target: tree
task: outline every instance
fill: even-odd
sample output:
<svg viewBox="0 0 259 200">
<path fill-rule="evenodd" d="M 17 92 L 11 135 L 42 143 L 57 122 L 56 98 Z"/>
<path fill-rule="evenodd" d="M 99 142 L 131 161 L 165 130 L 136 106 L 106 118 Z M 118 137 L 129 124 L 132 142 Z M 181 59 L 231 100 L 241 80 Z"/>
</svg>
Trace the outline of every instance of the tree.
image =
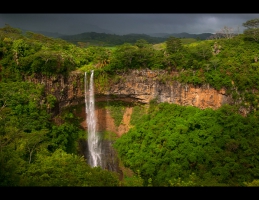
<svg viewBox="0 0 259 200">
<path fill-rule="evenodd" d="M 170 36 L 166 41 L 166 49 L 168 53 L 175 53 L 182 49 L 182 43 L 180 39 L 172 36 Z"/>
<path fill-rule="evenodd" d="M 2 154 L 3 149 L 7 146 L 12 143 L 20 136 L 21 130 L 16 128 L 16 124 L 18 117 L 14 116 L 9 116 L 11 115 L 11 111 L 9 108 L 5 108 L 3 105 L 0 111 L 0 154 Z"/>
<path fill-rule="evenodd" d="M 26 150 L 29 154 L 29 159 L 28 163 L 30 164 L 32 159 L 33 153 L 38 150 L 43 143 L 47 138 L 46 137 L 46 133 L 49 131 L 44 129 L 40 131 L 36 131 L 31 133 L 25 133 L 24 136 L 25 148 Z"/>
<path fill-rule="evenodd" d="M 5 24 L 5 27 L 1 28 L 0 30 L 7 34 L 21 34 L 22 33 L 22 29 L 21 31 L 20 29 L 11 27 L 9 24 Z"/>
<path fill-rule="evenodd" d="M 49 154 L 46 150 L 38 154 L 37 155 L 34 162 L 30 164 L 28 168 L 20 177 L 21 177 L 19 186 L 82 186 L 119 186 L 119 181 L 118 177 L 116 173 L 101 169 L 100 167 L 91 168 L 83 157 L 72 154 L 69 154 L 58 148 L 53 154 Z"/>
<path fill-rule="evenodd" d="M 216 34 L 211 35 L 208 39 L 214 40 L 215 38 L 215 40 L 218 39 L 223 38 L 223 37 L 222 33 L 218 32 L 214 33 Z"/>
<path fill-rule="evenodd" d="M 259 42 L 259 18 L 257 19 L 255 19 L 249 20 L 244 23 L 243 22 L 243 26 L 247 28 L 244 32 L 244 34 L 250 38 L 251 38 L 257 42 L 258 40 Z"/>
<path fill-rule="evenodd" d="M 230 39 L 234 37 L 234 36 L 238 34 L 234 33 L 234 29 L 231 27 L 225 26 L 222 28 L 214 34 L 209 37 L 208 39 L 218 39 L 225 38 Z M 239 32 L 239 26 L 237 29 L 237 32 Z"/>
<path fill-rule="evenodd" d="M 113 54 L 111 58 L 110 66 L 112 70 L 120 70 L 124 69 L 133 68 L 133 63 L 136 53 L 136 51 L 138 48 L 128 43 L 124 43 L 124 44 L 117 47 Z"/>
<path fill-rule="evenodd" d="M 224 37 L 228 39 L 232 38 L 235 34 L 234 35 L 233 28 L 226 26 L 224 26 L 221 30 L 220 32 L 223 36 Z"/>
<path fill-rule="evenodd" d="M 210 44 L 204 43 L 200 44 L 193 50 L 194 55 L 195 55 L 199 58 L 201 59 L 208 60 L 212 55 L 211 47 Z"/>
<path fill-rule="evenodd" d="M 219 65 L 219 61 L 221 60 L 217 59 L 212 59 L 214 60 L 210 60 L 211 65 L 213 66 L 216 71 L 216 67 Z"/>
<path fill-rule="evenodd" d="M 255 19 L 249 20 L 244 23 L 243 22 L 243 26 L 250 29 L 251 28 L 256 29 L 254 28 L 259 28 L 259 18 L 257 19 Z"/>
<path fill-rule="evenodd" d="M 143 39 L 138 39 L 140 40 L 137 40 L 135 44 L 138 48 L 142 48 L 147 46 L 148 44 L 148 42 L 147 41 Z"/>
</svg>

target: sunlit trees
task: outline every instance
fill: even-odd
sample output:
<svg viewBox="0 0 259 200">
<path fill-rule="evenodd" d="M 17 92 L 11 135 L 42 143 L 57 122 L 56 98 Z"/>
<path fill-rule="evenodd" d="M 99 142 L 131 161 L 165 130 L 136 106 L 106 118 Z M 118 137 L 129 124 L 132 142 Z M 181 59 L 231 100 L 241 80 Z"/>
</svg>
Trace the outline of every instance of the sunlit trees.
<svg viewBox="0 0 259 200">
<path fill-rule="evenodd" d="M 181 179 L 180 183 L 184 184 L 201 185 L 219 186 L 230 185 L 242 185 L 245 181 L 249 182 L 256 178 L 258 173 L 255 166 L 259 164 L 258 162 L 251 161 L 258 153 L 259 149 L 254 146 L 257 142 L 259 138 L 254 132 L 259 124 L 254 120 L 252 120 L 253 126 L 247 126 L 248 121 L 255 117 L 251 117 L 245 118 L 236 113 L 236 108 L 231 106 L 224 106 L 216 111 L 209 109 L 201 110 L 194 107 L 186 107 L 165 103 L 160 103 L 155 110 L 150 109 L 148 115 L 144 116 L 134 128 L 120 138 L 116 140 L 114 146 L 118 151 L 120 157 L 125 165 L 131 168 L 136 174 L 139 169 L 141 176 L 144 180 L 144 185 L 148 186 L 148 180 L 152 179 L 153 186 L 164 186 L 177 185 L 176 180 Z M 190 183 L 192 172 L 196 175 L 195 179 Z M 249 165 L 250 161 L 254 164 L 254 167 Z"/>
</svg>

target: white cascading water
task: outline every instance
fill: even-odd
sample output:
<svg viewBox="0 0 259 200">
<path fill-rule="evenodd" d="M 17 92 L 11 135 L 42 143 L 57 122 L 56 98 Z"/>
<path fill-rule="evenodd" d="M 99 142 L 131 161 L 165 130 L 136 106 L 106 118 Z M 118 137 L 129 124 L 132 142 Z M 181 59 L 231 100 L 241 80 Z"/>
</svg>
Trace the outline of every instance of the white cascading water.
<svg viewBox="0 0 259 200">
<path fill-rule="evenodd" d="M 88 129 L 88 156 L 88 164 L 93 167 L 101 166 L 101 147 L 98 134 L 97 135 L 96 128 L 96 123 L 95 108 L 94 89 L 94 80 L 93 78 L 94 74 L 94 70 L 91 70 L 90 80 L 90 84 L 88 88 L 87 73 L 86 71 L 85 74 L 85 97 L 86 117 Z"/>
</svg>

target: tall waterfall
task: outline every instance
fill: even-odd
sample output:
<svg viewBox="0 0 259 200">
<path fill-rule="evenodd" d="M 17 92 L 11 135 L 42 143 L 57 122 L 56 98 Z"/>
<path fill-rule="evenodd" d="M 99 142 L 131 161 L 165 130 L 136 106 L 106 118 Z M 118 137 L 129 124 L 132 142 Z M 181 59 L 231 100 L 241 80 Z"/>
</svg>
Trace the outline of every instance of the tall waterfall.
<svg viewBox="0 0 259 200">
<path fill-rule="evenodd" d="M 88 141 L 88 164 L 93 167 L 100 166 L 102 166 L 101 157 L 101 151 L 100 138 L 97 132 L 96 131 L 96 122 L 97 120 L 95 114 L 95 109 L 94 88 L 94 78 L 93 80 L 94 74 L 94 70 L 91 70 L 90 81 L 89 87 L 88 85 L 87 72 L 85 72 L 85 100 L 86 116 L 88 131 Z"/>
</svg>

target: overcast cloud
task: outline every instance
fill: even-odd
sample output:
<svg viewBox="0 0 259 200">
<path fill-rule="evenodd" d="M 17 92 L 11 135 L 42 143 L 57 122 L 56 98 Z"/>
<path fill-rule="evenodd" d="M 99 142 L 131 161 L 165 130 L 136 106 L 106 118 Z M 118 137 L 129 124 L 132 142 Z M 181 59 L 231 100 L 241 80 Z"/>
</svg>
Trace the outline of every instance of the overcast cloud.
<svg viewBox="0 0 259 200">
<path fill-rule="evenodd" d="M 259 18 L 259 13 L 251 14 L 253 13 L 245 14 L 237 13 L 239 14 L 187 14 L 181 13 L 173 14 L 175 13 L 163 14 L 151 14 L 147 13 L 143 14 L 135 14 L 137 13 L 127 14 L 82 14 L 31 14 L 0 14 L 0 26 L 1 28 L 8 24 L 13 27 L 33 31 L 42 31 L 59 33 L 64 34 L 79 34 L 85 32 L 104 32 L 122 35 L 122 34 L 137 33 L 141 34 L 160 33 L 179 33 L 184 32 L 196 34 L 205 33 L 215 33 L 225 26 L 233 28 L 237 32 L 242 33 L 245 28 L 241 25 L 248 20 Z"/>
</svg>

